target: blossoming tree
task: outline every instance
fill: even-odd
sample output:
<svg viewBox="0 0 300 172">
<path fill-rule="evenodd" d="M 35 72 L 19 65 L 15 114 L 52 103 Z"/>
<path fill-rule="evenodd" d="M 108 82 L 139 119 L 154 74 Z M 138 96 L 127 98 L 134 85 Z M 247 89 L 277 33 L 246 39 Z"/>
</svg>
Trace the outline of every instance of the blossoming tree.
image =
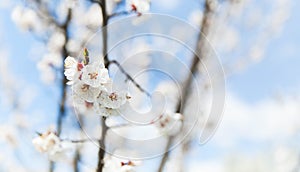
<svg viewBox="0 0 300 172">
<path fill-rule="evenodd" d="M 43 43 L 43 51 L 37 65 L 42 80 L 52 88 L 54 82 L 60 90 L 58 110 L 54 127 L 47 126 L 41 131 L 35 131 L 32 142 L 37 151 L 47 156 L 49 171 L 65 170 L 69 166 L 75 171 L 142 171 L 151 165 L 142 160 L 149 158 L 158 159 L 156 171 L 184 171 L 184 158 L 200 135 L 196 131 L 201 129 L 205 141 L 211 137 L 219 122 L 224 101 L 224 72 L 229 75 L 251 63 L 258 61 L 262 58 L 263 50 L 272 34 L 268 35 L 262 34 L 257 41 L 264 45 L 254 44 L 250 49 L 249 57 L 241 58 L 230 58 L 228 54 L 236 51 L 239 56 L 245 52 L 238 52 L 238 32 L 231 22 L 243 20 L 239 18 L 248 2 L 231 0 L 225 1 L 208 0 L 196 2 L 202 6 L 189 13 L 189 23 L 184 26 L 182 21 L 148 13 L 153 2 L 146 0 L 63 0 L 58 1 L 36 0 L 25 0 L 22 6 L 16 6 L 12 13 L 12 20 L 23 30 L 28 31 L 39 41 Z M 126 34 L 132 30 L 152 28 L 153 34 L 142 38 L 130 33 L 128 39 Z M 214 64 L 219 63 L 214 47 L 220 51 L 228 64 L 223 68 Z M 285 18 L 277 22 L 272 22 L 265 29 L 277 33 L 273 28 L 281 26 Z M 218 106 L 213 103 L 215 99 L 221 100 Z M 74 127 L 70 127 L 68 119 L 72 119 Z M 174 39 L 165 35 L 164 28 Z M 215 86 L 222 89 L 216 91 Z M 215 98 L 214 94 L 220 95 Z M 159 6 L 160 2 L 155 1 Z M 169 151 L 176 147 L 174 151 Z M 145 142 L 149 140 L 154 142 Z"/>
</svg>

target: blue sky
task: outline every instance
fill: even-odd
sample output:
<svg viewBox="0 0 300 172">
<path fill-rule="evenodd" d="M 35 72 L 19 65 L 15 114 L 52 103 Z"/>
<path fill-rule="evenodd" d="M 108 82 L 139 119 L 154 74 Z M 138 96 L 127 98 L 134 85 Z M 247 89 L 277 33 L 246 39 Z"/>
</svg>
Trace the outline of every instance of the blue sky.
<svg viewBox="0 0 300 172">
<path fill-rule="evenodd" d="M 299 46 L 300 35 L 299 31 L 300 27 L 299 23 L 300 13 L 299 9 L 300 5 L 300 1 L 293 1 L 291 15 L 279 36 L 273 39 L 267 47 L 264 59 L 261 62 L 254 64 L 227 80 L 227 85 L 228 89 L 232 90 L 243 99 L 250 102 L 254 102 L 265 97 L 271 96 L 278 92 L 292 92 L 300 87 L 300 78 L 295 76 L 300 73 L 300 58 L 298 57 L 297 50 Z M 29 57 L 30 53 L 29 51 L 35 44 L 35 40 L 30 34 L 19 31 L 11 20 L 10 15 L 11 10 L 0 10 L 1 20 L 1 29 L 3 33 L 2 42 L 2 47 L 8 48 L 8 52 L 10 53 L 10 63 L 13 63 L 12 69 L 20 78 L 25 79 L 29 83 L 31 82 L 41 84 L 39 81 L 39 75 L 37 71 L 35 62 Z M 153 11 L 159 13 L 163 12 L 173 14 L 181 18 L 186 19 L 186 17 L 182 17 L 182 14 L 188 13 L 188 11 L 192 9 L 193 5 L 187 6 L 192 8 L 183 8 L 180 14 L 176 12 L 176 9 L 160 8 L 156 8 L 154 0 L 153 7 Z M 200 6 L 195 2 L 194 6 Z M 179 7 L 181 2 L 179 1 Z"/>
<path fill-rule="evenodd" d="M 300 6 L 300 1 L 293 1 L 291 15 L 279 36 L 273 39 L 267 47 L 264 59 L 259 63 L 252 65 L 245 70 L 229 79 L 227 83 L 229 88 L 238 94 L 239 96 L 248 101 L 253 102 L 264 98 L 276 94 L 276 92 L 287 93 L 291 93 L 295 92 L 299 89 L 300 85 L 300 78 L 296 75 L 300 74 L 300 60 L 298 50 L 299 50 L 300 36 L 299 29 L 300 31 L 299 17 L 300 19 L 300 11 L 298 10 Z"/>
</svg>

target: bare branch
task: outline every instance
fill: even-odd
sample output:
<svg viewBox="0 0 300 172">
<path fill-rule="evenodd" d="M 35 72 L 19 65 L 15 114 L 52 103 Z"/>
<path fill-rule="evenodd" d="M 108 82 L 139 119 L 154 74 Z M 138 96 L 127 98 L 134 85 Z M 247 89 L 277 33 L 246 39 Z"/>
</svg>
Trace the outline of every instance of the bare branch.
<svg viewBox="0 0 300 172">
<path fill-rule="evenodd" d="M 142 87 L 141 85 L 136 82 L 128 72 L 126 72 L 126 71 L 119 62 L 115 60 L 108 61 L 110 62 L 108 63 L 113 64 L 117 65 L 117 66 L 126 77 L 126 78 L 132 82 L 140 91 L 144 93 L 149 97 L 151 97 L 151 94 L 143 88 Z"/>
<path fill-rule="evenodd" d="M 37 13 L 37 14 L 39 17 L 45 19 L 43 20 L 58 27 L 60 26 L 60 25 L 51 14 L 50 10 L 46 7 L 47 5 L 43 3 L 43 2 L 39 0 L 35 0 L 35 4 L 37 4 L 37 5 L 36 9 L 34 9 Z"/>
<path fill-rule="evenodd" d="M 160 163 L 158 170 L 158 172 L 162 172 L 168 159 L 170 153 L 169 148 L 170 148 L 172 143 L 174 139 L 174 138 L 175 137 L 171 136 L 167 139 L 167 144 L 165 150 L 167 152 L 165 152 L 163 157 Z"/>
<path fill-rule="evenodd" d="M 56 125 L 57 129 L 56 129 L 58 137 L 59 136 L 60 136 L 62 128 L 62 120 L 66 113 L 65 105 L 67 92 L 66 87 L 67 80 L 66 77 L 63 77 L 62 81 L 61 79 L 61 96 L 59 110 Z M 65 23 L 61 26 L 61 29 L 63 29 L 66 42 L 65 43 L 63 47 L 62 54 L 62 59 L 63 63 L 61 64 L 64 64 L 64 60 L 68 55 L 67 47 L 66 46 L 69 39 L 68 34 L 68 27 L 71 21 L 72 11 L 72 9 L 69 9 Z M 54 167 L 54 163 L 52 161 L 50 164 L 50 172 L 52 172 Z M 63 73 L 64 71 L 64 65 L 61 72 Z"/>
<path fill-rule="evenodd" d="M 74 143 L 81 143 L 95 141 L 99 141 L 99 139 L 92 139 L 90 138 L 77 140 L 73 139 L 65 138 L 67 139 L 59 139 L 62 141 L 68 141 Z M 43 134 L 39 132 L 36 131 L 36 133 L 38 136 L 42 136 Z"/>
<path fill-rule="evenodd" d="M 112 126 L 109 126 L 110 129 L 115 129 L 125 127 L 127 127 L 131 125 L 127 123 L 123 123 L 125 124 L 120 124 Z"/>
<path fill-rule="evenodd" d="M 210 0 L 206 0 L 204 6 L 205 10 L 204 11 L 203 19 L 200 28 L 201 26 L 201 31 L 199 35 L 198 36 L 198 41 L 196 47 L 196 52 L 200 53 L 200 57 L 197 56 L 197 54 L 194 55 L 191 66 L 190 68 L 191 72 L 184 84 L 182 91 L 183 93 L 182 97 L 178 102 L 176 112 L 178 113 L 182 113 L 186 105 L 189 94 L 189 92 L 192 82 L 193 75 L 197 72 L 197 68 L 200 61 L 200 58 L 203 58 L 203 55 L 205 51 L 204 39 L 202 35 L 200 34 L 208 34 L 208 33 L 210 27 L 212 16 L 214 13 L 214 11 L 210 3 L 211 3 Z M 169 153 L 168 151 L 174 138 L 175 137 L 169 137 L 168 140 L 168 144 L 166 148 L 166 153 L 165 153 L 159 166 L 158 172 L 162 172 L 165 166 L 166 162 L 169 157 Z"/>
<path fill-rule="evenodd" d="M 65 115 L 65 110 L 66 92 L 66 84 L 67 80 L 64 76 L 61 82 L 61 87 L 62 85 L 61 92 L 61 100 L 59 109 L 59 113 L 57 121 L 57 131 L 58 137 L 61 133 L 62 121 L 62 119 Z M 65 45 L 63 46 L 62 57 L 63 57 L 62 60 L 64 64 L 64 60 L 69 54 L 67 50 L 66 45 L 69 39 L 68 34 L 68 27 L 71 20 L 72 11 L 73 10 L 69 9 L 67 18 L 65 22 L 61 27 L 64 31 L 64 33 L 66 41 Z M 64 67 L 62 67 L 62 74 L 64 71 Z"/>
<path fill-rule="evenodd" d="M 74 172 L 79 172 L 79 167 L 78 162 L 79 162 L 81 158 L 80 154 L 80 150 L 78 149 L 76 149 L 75 156 L 73 160 L 73 166 Z"/>
<path fill-rule="evenodd" d="M 108 16 L 109 19 L 111 19 L 111 18 L 120 16 L 124 15 L 128 15 L 133 13 L 137 13 L 136 12 L 132 10 L 130 11 L 123 11 L 114 13 Z"/>
<path fill-rule="evenodd" d="M 107 30 L 108 18 L 106 10 L 106 0 L 102 0 L 98 3 L 101 9 L 102 19 L 103 17 L 102 30 L 102 45 L 103 43 L 102 51 L 104 58 L 104 63 L 106 68 L 108 68 L 109 64 L 109 62 L 107 52 Z M 98 161 L 97 168 L 96 172 L 101 172 L 103 171 L 104 163 L 105 147 L 105 143 L 106 133 L 108 129 L 108 128 L 105 123 L 106 119 L 106 117 L 102 117 L 100 122 L 101 122 L 102 129 L 101 134 L 101 138 L 99 141 Z"/>
<path fill-rule="evenodd" d="M 69 141 L 73 143 L 83 143 L 87 142 L 100 141 L 99 139 L 86 139 L 76 140 L 64 139 L 61 141 Z"/>
</svg>

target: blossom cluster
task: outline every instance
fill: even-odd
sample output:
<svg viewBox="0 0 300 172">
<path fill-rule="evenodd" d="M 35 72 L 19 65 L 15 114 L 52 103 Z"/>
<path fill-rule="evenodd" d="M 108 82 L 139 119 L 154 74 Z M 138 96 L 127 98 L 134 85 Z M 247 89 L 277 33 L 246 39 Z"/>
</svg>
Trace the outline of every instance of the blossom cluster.
<svg viewBox="0 0 300 172">
<path fill-rule="evenodd" d="M 68 80 L 67 84 L 72 85 L 73 95 L 75 106 L 84 104 L 88 106 L 92 106 L 96 113 L 102 116 L 107 116 L 114 115 L 118 114 L 118 109 L 122 107 L 127 101 L 131 97 L 124 91 L 117 92 L 115 91 L 111 91 L 112 83 L 107 70 L 104 65 L 102 61 L 89 62 L 88 52 L 85 48 L 85 58 L 84 62 L 79 62 L 74 58 L 69 56 L 65 60 L 65 70 L 64 74 Z"/>
</svg>

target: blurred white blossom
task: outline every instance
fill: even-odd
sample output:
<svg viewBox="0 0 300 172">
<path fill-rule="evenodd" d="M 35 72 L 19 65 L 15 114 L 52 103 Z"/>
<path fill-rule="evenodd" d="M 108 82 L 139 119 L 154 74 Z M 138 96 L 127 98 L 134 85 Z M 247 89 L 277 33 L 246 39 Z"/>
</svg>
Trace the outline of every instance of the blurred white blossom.
<svg viewBox="0 0 300 172">
<path fill-rule="evenodd" d="M 71 147 L 69 142 L 61 140 L 55 133 L 49 131 L 47 132 L 46 132 L 33 139 L 32 142 L 37 150 L 42 153 L 46 153 L 51 160 L 59 160 L 64 158 L 66 154 L 66 152 L 73 148 Z"/>
<path fill-rule="evenodd" d="M 150 9 L 150 0 L 126 0 L 127 6 L 128 9 L 134 11 L 135 11 L 139 13 L 144 13 L 149 11 Z"/>
<path fill-rule="evenodd" d="M 34 29 L 35 26 L 37 26 L 39 20 L 38 19 L 38 15 L 37 17 L 36 12 L 31 9 L 27 8 L 24 8 L 20 6 L 18 6 L 14 8 L 11 16 L 13 21 L 23 30 L 25 31 L 30 29 Z"/>
<path fill-rule="evenodd" d="M 174 135 L 178 133 L 181 129 L 182 125 L 183 115 L 179 113 L 166 113 L 160 116 L 158 121 L 155 121 L 155 124 L 156 126 L 162 134 L 170 135 Z"/>
<path fill-rule="evenodd" d="M 104 160 L 104 167 L 103 171 L 106 172 L 134 172 L 135 170 L 135 166 L 137 166 L 141 164 L 141 161 L 135 161 L 123 159 L 118 158 L 113 156 L 107 155 Z"/>
</svg>

